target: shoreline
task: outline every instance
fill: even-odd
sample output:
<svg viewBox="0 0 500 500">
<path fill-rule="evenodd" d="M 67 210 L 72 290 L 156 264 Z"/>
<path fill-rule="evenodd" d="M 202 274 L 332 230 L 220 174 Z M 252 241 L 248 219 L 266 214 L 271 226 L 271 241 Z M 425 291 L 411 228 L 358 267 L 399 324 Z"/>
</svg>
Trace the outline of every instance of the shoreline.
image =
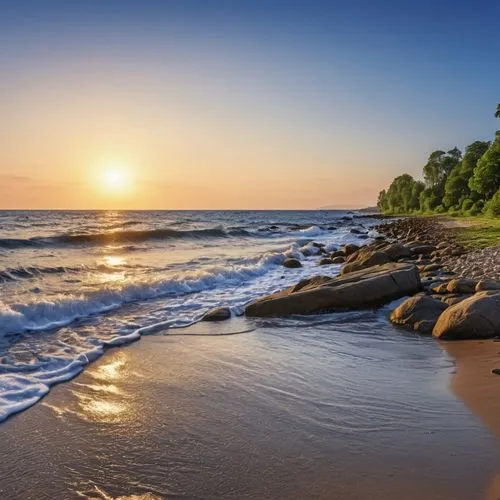
<svg viewBox="0 0 500 500">
<path fill-rule="evenodd" d="M 48 435 L 33 447 L 36 452 L 45 447 L 55 452 L 58 457 L 67 453 L 49 441 L 58 434 L 58 427 L 64 428 L 65 441 L 85 455 L 86 468 L 93 469 L 98 460 L 93 458 L 94 454 L 106 456 L 107 439 L 125 440 L 123 451 L 120 444 L 112 447 L 114 460 L 126 451 L 134 456 L 134 447 L 142 447 L 141 436 L 147 434 L 158 459 L 171 458 L 169 448 L 178 446 L 185 438 L 185 431 L 176 435 L 175 442 L 167 441 L 171 428 L 179 425 L 178 419 L 191 419 L 190 411 L 202 412 L 204 418 L 211 421 L 219 412 L 218 404 L 225 404 L 230 412 L 234 405 L 238 406 L 237 418 L 246 419 L 256 411 L 252 404 L 260 405 L 262 394 L 273 379 L 276 367 L 271 365 L 282 355 L 279 348 L 273 351 L 268 378 L 260 380 L 251 399 L 247 400 L 241 395 L 250 390 L 251 384 L 238 378 L 232 381 L 238 391 L 228 392 L 227 400 L 219 399 L 228 386 L 227 369 L 234 370 L 241 366 L 254 362 L 253 358 L 262 346 L 263 332 L 275 334 L 282 328 L 277 318 L 270 320 L 271 327 L 249 317 L 235 317 L 220 308 L 210 321 L 201 321 L 188 327 L 177 338 L 176 333 L 146 337 L 142 341 L 118 349 L 108 348 L 102 357 L 88 365 L 85 370 L 72 380 L 58 385 L 36 406 L 13 416 L 0 426 L 0 433 L 14 455 L 18 441 L 23 435 L 23 446 L 30 446 L 30 441 L 39 438 L 39 426 Z M 387 444 L 375 461 L 385 460 L 388 456 L 398 464 L 402 459 L 411 464 L 408 470 L 401 470 L 394 464 L 394 470 L 365 463 L 350 441 L 353 437 L 348 435 L 342 443 L 343 452 L 331 449 L 326 453 L 335 453 L 335 468 L 347 460 L 343 475 L 332 477 L 347 483 L 341 488 L 333 482 L 327 467 L 323 466 L 315 473 L 297 468 L 291 457 L 294 453 L 293 438 L 287 434 L 290 447 L 283 451 L 278 442 L 282 424 L 279 420 L 273 423 L 274 430 L 263 438 L 257 428 L 249 434 L 245 427 L 232 430 L 226 439 L 237 439 L 238 445 L 218 458 L 233 476 L 238 473 L 228 461 L 231 457 L 246 463 L 241 453 L 245 446 L 256 447 L 254 459 L 258 460 L 258 453 L 270 453 L 272 458 L 286 456 L 285 467 L 276 471 L 281 480 L 294 471 L 301 474 L 301 479 L 288 477 L 289 482 L 297 481 L 294 487 L 282 483 L 279 490 L 270 484 L 262 491 L 257 483 L 248 486 L 262 498 L 278 498 L 286 491 L 288 498 L 302 498 L 313 493 L 319 498 L 328 498 L 333 490 L 345 498 L 358 498 L 369 491 L 372 498 L 385 498 L 393 494 L 416 499 L 425 496 L 429 498 L 471 498 L 471 494 L 482 492 L 486 484 L 485 499 L 494 500 L 500 497 L 500 467 L 496 466 L 497 456 L 486 429 L 498 438 L 500 434 L 500 403 L 493 404 L 500 379 L 490 371 L 494 368 L 500 368 L 500 344 L 493 339 L 456 342 L 426 340 L 432 352 L 441 351 L 454 360 L 457 372 L 450 377 L 449 388 L 466 406 L 468 416 L 464 415 L 450 402 L 453 419 L 458 411 L 463 423 L 449 422 L 445 413 L 436 420 L 438 427 L 455 432 L 453 439 L 441 435 L 436 452 L 448 454 L 447 465 L 430 465 L 426 441 L 417 442 L 409 434 L 399 445 Z M 151 467 L 155 474 L 161 473 L 153 459 L 148 459 L 149 450 L 143 449 L 141 459 L 146 459 L 142 479 L 137 490 L 121 489 L 116 485 L 110 490 L 103 488 L 100 493 L 99 480 L 86 478 L 82 484 L 78 483 L 79 493 L 95 498 L 109 499 L 118 494 L 139 494 L 138 498 L 145 500 L 156 500 L 172 494 L 178 496 L 184 493 L 183 487 L 169 491 L 157 487 L 161 482 L 160 476 L 150 483 L 145 479 Z M 422 254 L 414 253 L 406 257 L 398 256 L 396 260 L 408 260 L 413 262 L 381 264 L 393 269 L 413 267 L 417 269 L 427 297 L 443 302 L 449 298 L 449 293 L 438 294 L 430 290 L 432 282 L 439 278 L 441 283 L 449 283 L 456 273 L 447 272 L 441 255 L 431 256 L 432 252 L 427 250 Z M 407 235 L 404 239 L 391 232 L 401 226 L 407 232 L 405 218 L 378 227 L 380 232 L 387 230 L 389 234 L 384 239 L 380 237 L 367 247 L 351 245 L 351 256 L 344 251 L 344 266 L 359 265 L 364 251 L 390 245 L 393 250 L 415 239 L 416 235 Z M 464 472 L 480 453 L 481 459 L 470 472 L 473 479 L 467 490 L 458 480 L 452 486 L 454 469 L 449 458 L 464 452 L 456 468 Z M 470 252 L 456 245 L 451 234 L 436 226 L 435 237 L 447 242 L 448 246 L 460 250 L 447 259 L 447 267 Z M 330 265 L 332 260 L 323 247 L 309 244 L 307 250 L 318 249 L 316 256 L 319 273 Z M 288 381 L 298 374 L 284 369 L 286 385 L 272 390 L 273 397 L 280 393 L 286 394 L 293 390 Z M 0 493 L 13 494 L 4 482 L 15 473 L 4 466 L 4 472 L 0 472 Z M 317 403 L 313 400 L 296 414 L 299 421 L 308 419 L 310 411 L 314 413 Z M 272 405 L 259 411 L 254 417 L 257 422 L 266 422 L 268 418 L 274 418 Z M 315 356 L 310 360 L 323 379 L 330 363 L 322 367 L 321 357 Z M 292 349 L 286 346 L 292 356 L 289 361 L 292 367 L 295 359 L 308 345 L 297 345 Z M 187 443 L 191 450 L 207 446 L 201 433 L 195 441 Z M 362 388 L 367 382 L 369 371 L 362 377 L 363 367 L 359 365 L 360 381 L 353 385 Z M 419 248 L 430 245 L 428 232 L 420 222 L 420 230 L 424 230 L 426 239 L 421 241 L 417 238 Z M 426 485 L 419 484 L 420 478 L 413 475 L 412 469 L 425 471 Z M 94 445 L 89 448 L 85 443 L 85 436 L 97 431 Z M 191 352 L 190 336 L 195 336 L 200 343 L 196 345 L 197 352 Z M 309 449 L 310 466 L 317 466 L 314 449 Z M 211 446 L 215 446 L 219 437 L 216 432 L 224 433 L 223 428 L 216 427 Z M 79 479 L 81 466 L 77 457 L 72 466 Z M 431 424 L 422 431 L 432 436 L 436 430 Z M 394 339 L 394 345 L 404 346 L 407 339 Z M 391 328 L 390 323 L 385 316 L 381 324 L 383 328 Z M 261 370 L 257 367 L 244 375 L 252 377 Z M 390 376 L 394 385 L 405 374 L 400 372 L 398 377 Z M 414 332 L 405 334 L 402 329 L 402 335 L 411 335 L 418 344 L 418 334 Z M 197 419 L 195 424 L 203 427 L 207 425 L 206 421 Z M 434 415 L 439 405 L 428 409 L 430 416 Z M 386 477 L 386 484 L 377 486 L 380 477 Z M 314 332 L 316 327 L 305 325 L 304 330 Z M 371 335 L 368 325 L 361 330 L 366 334 Z M 218 492 L 218 484 L 212 484 L 212 492 Z M 360 270 L 365 280 L 368 267 Z M 429 470 L 439 468 L 445 469 L 435 474 Z M 356 408 L 356 398 L 347 403 Z M 217 338 L 222 344 L 208 345 Z M 381 402 L 382 407 L 392 400 L 387 398 Z M 362 314 L 361 308 L 356 308 L 353 314 Z M 373 496 L 373 488 L 381 487 L 377 494 Z M 210 381 L 210 390 L 205 385 L 207 376 Z M 250 472 L 255 464 L 245 464 Z M 227 479 L 219 478 L 222 484 L 229 484 Z M 160 346 L 174 352 L 161 352 Z M 481 425 L 474 422 L 475 416 L 479 417 Z M 319 400 L 328 401 L 328 396 L 323 395 Z M 407 324 L 406 329 L 413 330 L 413 324 Z M 215 360 L 218 372 L 212 372 Z M 329 376 L 333 379 L 338 375 L 333 371 Z M 166 445 L 165 451 L 154 449 Z M 175 467 L 185 467 L 182 463 L 175 463 Z M 366 233 L 360 232 L 360 243 Z M 190 427 L 188 433 L 199 432 Z M 258 461 L 258 469 L 266 463 Z M 223 494 L 224 498 L 232 498 L 231 494 Z M 174 405 L 174 411 L 170 414 L 170 405 Z M 262 440 L 257 447 L 255 439 Z M 200 464 L 197 473 L 204 470 Z M 227 341 L 231 348 L 223 347 Z M 435 240 L 435 249 L 440 245 Z M 413 297 L 422 296 L 422 291 Z M 229 418 L 232 413 L 228 413 L 224 418 Z M 376 445 L 372 442 L 367 449 Z M 479 443 L 472 446 L 477 438 Z M 434 257 L 434 262 L 426 262 Z M 107 468 L 105 461 L 101 466 Z M 189 469 L 191 475 L 196 471 Z M 318 439 L 324 439 L 320 433 Z M 411 487 L 416 496 L 412 496 Z M 250 494 L 247 498 L 256 498 Z M 302 377 L 295 381 L 302 382 Z M 356 381 L 355 377 L 348 382 Z M 356 459 L 351 458 L 353 452 Z"/>
</svg>

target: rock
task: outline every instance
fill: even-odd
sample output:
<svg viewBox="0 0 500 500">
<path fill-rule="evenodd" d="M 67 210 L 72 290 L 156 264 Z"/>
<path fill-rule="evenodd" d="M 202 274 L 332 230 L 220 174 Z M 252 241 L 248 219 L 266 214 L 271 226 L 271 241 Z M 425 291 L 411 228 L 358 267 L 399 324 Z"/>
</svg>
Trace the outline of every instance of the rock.
<svg viewBox="0 0 500 500">
<path fill-rule="evenodd" d="M 207 312 L 202 318 L 201 321 L 221 321 L 226 320 L 231 318 L 231 310 L 227 307 L 219 307 Z"/>
<path fill-rule="evenodd" d="M 500 282 L 499 282 L 492 280 L 487 279 L 483 279 L 478 282 L 475 288 L 475 291 L 478 292 L 490 290 L 500 290 Z"/>
<path fill-rule="evenodd" d="M 365 232 L 361 230 L 356 228 L 352 228 L 351 230 L 350 228 L 350 233 L 353 234 L 359 235 L 361 234 L 365 234 Z"/>
<path fill-rule="evenodd" d="M 445 283 L 436 283 L 435 285 L 431 285 L 429 288 L 430 291 L 437 294 L 446 294 L 447 292 L 447 288 L 448 284 L 447 282 Z"/>
<path fill-rule="evenodd" d="M 325 276 L 320 276 L 307 280 L 303 280 L 295 286 L 257 300 L 247 306 L 245 312 L 248 316 L 281 316 L 293 314 L 305 314 L 323 310 L 343 310 L 356 309 L 379 306 L 397 298 L 416 293 L 421 287 L 420 280 L 416 267 L 411 264 L 402 264 L 391 263 L 372 267 L 333 278 Z"/>
<path fill-rule="evenodd" d="M 411 249 L 412 254 L 417 255 L 427 255 L 433 252 L 437 248 L 433 245 L 418 245 L 416 246 L 412 246 Z"/>
<path fill-rule="evenodd" d="M 390 316 L 390 321 L 401 326 L 407 327 L 415 331 L 431 334 L 434 327 L 440 315 L 448 306 L 443 302 L 424 295 L 418 295 L 408 299 L 395 309 Z"/>
<path fill-rule="evenodd" d="M 442 268 L 440 264 L 433 263 L 435 264 L 430 264 L 423 267 L 422 272 L 429 272 L 436 271 Z"/>
<path fill-rule="evenodd" d="M 344 274 L 356 271 L 374 266 L 388 263 L 390 260 L 385 252 L 374 251 L 365 256 L 361 256 L 358 260 L 345 264 L 340 274 Z"/>
<path fill-rule="evenodd" d="M 332 259 L 338 257 L 344 257 L 345 255 L 345 254 L 342 250 L 338 250 L 331 253 L 330 256 Z"/>
<path fill-rule="evenodd" d="M 283 265 L 284 267 L 291 268 L 298 268 L 302 267 L 302 266 L 301 262 L 297 259 L 292 258 L 288 258 L 284 260 Z"/>
<path fill-rule="evenodd" d="M 383 251 L 388 255 L 389 259 L 395 261 L 401 258 L 406 258 L 412 255 L 411 249 L 401 244 L 396 243 L 383 247 Z"/>
<path fill-rule="evenodd" d="M 470 297 L 470 295 L 458 295 L 454 294 L 452 295 L 446 295 L 442 297 L 441 296 L 441 300 L 449 306 L 455 305 L 456 304 Z"/>
<path fill-rule="evenodd" d="M 358 245 L 352 244 L 348 244 L 344 246 L 342 250 L 343 250 L 345 256 L 348 256 L 359 250 L 360 247 Z"/>
<path fill-rule="evenodd" d="M 337 256 L 337 257 L 332 258 L 332 263 L 335 264 L 341 264 L 345 262 L 345 258 L 341 256 Z"/>
<path fill-rule="evenodd" d="M 449 282 L 447 286 L 447 293 L 464 294 L 470 294 L 475 292 L 476 285 L 478 281 L 470 279 L 461 278 L 459 279 L 454 279 Z"/>
<path fill-rule="evenodd" d="M 361 234 L 357 236 L 358 238 L 359 239 L 364 240 L 369 238 L 370 237 L 366 234 Z"/>
<path fill-rule="evenodd" d="M 439 318 L 433 330 L 433 336 L 443 340 L 452 340 L 475 339 L 489 338 L 500 335 L 500 293 L 490 292 L 480 292 L 450 307 L 443 312 Z"/>
<path fill-rule="evenodd" d="M 323 258 L 319 261 L 318 265 L 320 266 L 329 265 L 333 264 L 333 262 L 331 258 Z"/>
</svg>

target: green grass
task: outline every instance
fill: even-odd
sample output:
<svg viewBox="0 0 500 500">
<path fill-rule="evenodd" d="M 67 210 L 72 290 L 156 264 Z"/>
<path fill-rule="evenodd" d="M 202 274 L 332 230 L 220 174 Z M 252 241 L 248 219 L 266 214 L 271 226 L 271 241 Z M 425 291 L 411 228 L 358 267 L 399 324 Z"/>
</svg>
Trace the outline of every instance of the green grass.
<svg viewBox="0 0 500 500">
<path fill-rule="evenodd" d="M 469 248 L 483 248 L 500 245 L 500 218 L 482 217 L 452 217 L 459 223 L 467 224 L 456 228 L 457 238 L 458 242 L 462 245 Z"/>
</svg>

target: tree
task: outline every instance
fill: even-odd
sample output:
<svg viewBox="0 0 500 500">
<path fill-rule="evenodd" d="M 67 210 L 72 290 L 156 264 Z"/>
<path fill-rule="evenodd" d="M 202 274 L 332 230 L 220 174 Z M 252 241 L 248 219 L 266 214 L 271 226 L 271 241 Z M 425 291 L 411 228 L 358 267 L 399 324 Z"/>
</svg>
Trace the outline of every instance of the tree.
<svg viewBox="0 0 500 500">
<path fill-rule="evenodd" d="M 409 174 L 404 174 L 395 178 L 392 182 L 387 191 L 384 190 L 380 192 L 377 205 L 382 212 L 395 213 L 410 213 L 419 209 L 420 204 L 419 199 L 420 193 L 425 187 L 423 183 L 415 180 Z"/>
<path fill-rule="evenodd" d="M 483 141 L 476 141 L 467 146 L 466 151 L 461 161 L 452 169 L 447 178 L 444 188 L 444 192 L 443 205 L 447 208 L 454 208 L 459 209 L 465 198 L 471 197 L 477 198 L 476 192 L 473 196 L 469 184 L 469 180 L 473 174 L 478 161 L 488 148 L 491 143 Z"/>
<path fill-rule="evenodd" d="M 427 162 L 423 169 L 424 178 L 428 187 L 434 186 L 442 184 L 443 188 L 447 177 L 453 169 L 461 160 L 461 151 L 456 147 L 446 153 L 441 150 L 436 150 L 430 154 Z"/>
<path fill-rule="evenodd" d="M 420 181 L 415 181 L 412 187 L 411 200 L 411 205 L 412 209 L 416 211 L 420 210 L 420 194 L 424 191 L 425 187 L 424 183 Z"/>
<path fill-rule="evenodd" d="M 490 199 L 500 188 L 500 131 L 497 131 L 495 140 L 490 146 L 479 160 L 472 176 L 469 182 L 469 187 L 484 196 L 486 200 Z"/>
<path fill-rule="evenodd" d="M 496 118 L 500 118 L 500 103 L 498 104 L 497 105 L 495 115 Z"/>
<path fill-rule="evenodd" d="M 387 212 L 389 209 L 386 191 L 382 190 L 379 194 L 377 202 L 377 206 L 379 210 L 383 213 Z"/>
<path fill-rule="evenodd" d="M 486 205 L 485 208 L 485 213 L 496 217 L 500 216 L 500 190 L 498 190 L 489 201 Z"/>
</svg>

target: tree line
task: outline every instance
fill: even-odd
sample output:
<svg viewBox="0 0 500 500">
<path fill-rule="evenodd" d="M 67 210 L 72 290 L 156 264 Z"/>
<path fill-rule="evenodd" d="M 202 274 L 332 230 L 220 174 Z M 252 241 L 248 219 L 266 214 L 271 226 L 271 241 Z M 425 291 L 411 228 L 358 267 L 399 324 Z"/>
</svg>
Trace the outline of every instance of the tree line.
<svg viewBox="0 0 500 500">
<path fill-rule="evenodd" d="M 438 213 L 448 213 L 452 215 L 477 215 L 481 214 L 500 216 L 500 131 L 497 131 L 493 141 L 475 141 L 467 146 L 463 154 L 457 147 L 448 151 L 438 150 L 432 152 L 423 168 L 423 181 L 415 180 L 410 174 L 404 174 L 395 178 L 387 190 L 382 190 L 379 194 L 377 205 L 380 211 L 387 214 Z M 497 104 L 495 116 L 500 119 L 500 104 Z"/>
</svg>

